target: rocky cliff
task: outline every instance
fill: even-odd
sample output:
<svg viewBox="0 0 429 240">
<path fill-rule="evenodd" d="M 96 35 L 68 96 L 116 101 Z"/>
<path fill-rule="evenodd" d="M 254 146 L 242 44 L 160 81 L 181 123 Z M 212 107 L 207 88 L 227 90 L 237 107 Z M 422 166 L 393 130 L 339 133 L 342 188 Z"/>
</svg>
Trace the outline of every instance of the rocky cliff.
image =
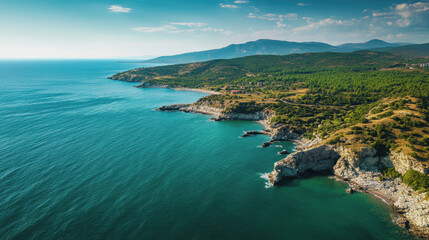
<svg viewBox="0 0 429 240">
<path fill-rule="evenodd" d="M 285 141 L 296 140 L 301 138 L 302 132 L 300 132 L 290 128 L 291 127 L 280 124 L 277 124 L 273 123 L 275 124 L 271 124 L 267 127 L 270 132 L 272 142 L 273 141 Z"/>
<path fill-rule="evenodd" d="M 401 178 L 381 180 L 381 173 L 380 169 L 393 166 L 399 171 L 405 172 L 410 169 L 419 170 L 423 173 L 427 171 L 410 159 L 405 155 L 391 154 L 385 157 L 378 157 L 375 149 L 367 147 L 362 147 L 357 150 L 353 150 L 349 147 L 339 146 L 321 145 L 308 149 L 296 152 L 279 161 L 274 164 L 274 169 L 268 176 L 269 181 L 275 186 L 284 178 L 301 176 L 308 171 L 318 172 L 319 171 L 330 171 L 340 179 L 346 181 L 350 185 L 356 189 L 364 192 L 368 192 L 387 201 L 400 214 L 402 221 L 398 221 L 407 227 L 411 227 L 416 235 L 425 238 L 429 237 L 429 201 L 424 193 L 419 193 L 414 191 L 399 179 Z"/>
<path fill-rule="evenodd" d="M 189 112 L 205 114 L 212 115 L 215 117 L 213 118 L 219 118 L 219 117 L 222 113 L 223 109 L 221 108 L 214 107 L 207 104 L 172 104 L 174 105 L 163 106 L 159 108 L 158 108 L 154 110 L 165 111 L 178 111 Z"/>
<path fill-rule="evenodd" d="M 427 167 L 426 167 L 417 160 L 416 159 L 401 152 L 391 152 L 388 157 L 384 158 L 383 161 L 384 164 L 389 167 L 394 167 L 399 173 L 404 174 L 408 169 L 413 169 L 420 172 L 425 174 L 429 174 L 429 168 Z"/>
<path fill-rule="evenodd" d="M 325 145 L 321 145 L 321 146 L 302 151 L 295 152 L 289 155 L 284 159 L 279 161 L 274 164 L 274 169 L 269 175 L 269 181 L 274 185 L 276 185 L 284 178 L 301 176 L 307 172 L 311 171 L 316 172 L 327 171 L 331 170 L 340 156 L 334 149 L 333 147 Z"/>
<path fill-rule="evenodd" d="M 271 184 L 278 185 L 282 179 L 302 176 L 309 172 L 329 172 L 359 191 L 368 192 L 388 202 L 400 215 L 398 223 L 413 230 L 416 235 L 425 238 L 429 238 L 429 201 L 423 193 L 419 194 L 403 183 L 400 178 L 381 181 L 381 169 L 388 167 L 393 167 L 402 174 L 411 169 L 427 174 L 429 170 L 413 158 L 402 153 L 392 152 L 387 156 L 379 157 L 376 150 L 370 147 L 335 146 L 323 144 L 323 140 L 317 137 L 312 141 L 301 139 L 303 134 L 285 125 L 272 123 L 269 121 L 275 114 L 267 110 L 251 113 L 226 112 L 223 108 L 214 106 L 206 102 L 198 102 L 193 104 L 178 104 L 162 107 L 156 110 L 169 111 L 178 111 L 209 114 L 214 116 L 213 120 L 238 120 L 261 121 L 268 127 L 262 132 L 271 136 L 271 141 L 283 141 L 300 139 L 296 152 L 279 161 L 274 164 L 274 170 L 267 175 Z"/>
</svg>

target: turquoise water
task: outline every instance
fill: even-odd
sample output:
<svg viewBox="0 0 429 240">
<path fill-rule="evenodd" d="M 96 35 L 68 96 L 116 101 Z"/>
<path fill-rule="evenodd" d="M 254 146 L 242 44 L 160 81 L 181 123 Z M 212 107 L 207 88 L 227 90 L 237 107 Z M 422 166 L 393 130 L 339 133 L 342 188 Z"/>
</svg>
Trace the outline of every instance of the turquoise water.
<svg viewBox="0 0 429 240">
<path fill-rule="evenodd" d="M 275 154 L 282 149 L 275 146 L 260 148 L 261 143 L 269 139 L 265 136 L 239 138 L 243 131 L 262 129 L 258 123 L 237 121 L 212 122 L 207 115 L 152 111 L 157 107 L 168 104 L 193 102 L 206 94 L 165 89 L 136 89 L 132 84 L 105 79 L 111 74 L 144 65 L 111 61 L 0 61 L 0 239 L 392 239 L 410 239 L 391 220 L 389 208 L 379 200 L 365 194 L 346 195 L 346 185 L 327 177 L 317 177 L 293 181 L 282 187 L 266 189 L 261 173 L 271 172 L 274 162 L 283 158 Z M 292 143 L 281 143 L 287 149 L 292 150 Z"/>
</svg>

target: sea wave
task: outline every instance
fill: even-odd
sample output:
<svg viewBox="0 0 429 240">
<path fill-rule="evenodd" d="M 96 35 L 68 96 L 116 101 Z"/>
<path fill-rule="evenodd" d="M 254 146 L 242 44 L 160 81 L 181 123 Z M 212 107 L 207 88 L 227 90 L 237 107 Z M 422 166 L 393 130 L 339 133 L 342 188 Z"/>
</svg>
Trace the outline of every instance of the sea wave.
<svg viewBox="0 0 429 240">
<path fill-rule="evenodd" d="M 269 173 L 259 173 L 261 178 L 266 180 L 265 184 L 265 188 L 269 188 L 273 187 L 273 184 L 270 182 L 268 177 Z"/>
</svg>

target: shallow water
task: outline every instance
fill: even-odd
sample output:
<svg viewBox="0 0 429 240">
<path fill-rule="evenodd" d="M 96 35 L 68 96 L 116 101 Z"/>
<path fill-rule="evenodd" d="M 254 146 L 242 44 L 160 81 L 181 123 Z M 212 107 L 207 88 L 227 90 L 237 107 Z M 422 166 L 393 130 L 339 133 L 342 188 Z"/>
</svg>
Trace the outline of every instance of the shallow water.
<svg viewBox="0 0 429 240">
<path fill-rule="evenodd" d="M 281 149 L 274 145 L 268 148 L 259 148 L 261 143 L 268 140 L 268 136 L 239 137 L 243 131 L 263 129 L 258 123 L 241 121 L 215 122 L 209 120 L 210 116 L 177 112 L 159 112 L 152 109 L 166 104 L 191 103 L 206 94 L 195 92 L 176 91 L 168 89 L 135 89 L 132 84 L 105 79 L 110 74 L 144 65 L 107 60 L 103 61 L 0 61 L 0 239 L 268 239 L 410 239 L 391 220 L 389 207 L 368 194 L 345 194 L 346 185 L 328 177 L 317 177 L 295 180 L 279 188 L 266 188 L 266 180 L 260 176 L 272 170 L 273 163 L 284 157 L 276 155 Z M 288 151 L 293 149 L 292 143 L 281 143 Z"/>
</svg>

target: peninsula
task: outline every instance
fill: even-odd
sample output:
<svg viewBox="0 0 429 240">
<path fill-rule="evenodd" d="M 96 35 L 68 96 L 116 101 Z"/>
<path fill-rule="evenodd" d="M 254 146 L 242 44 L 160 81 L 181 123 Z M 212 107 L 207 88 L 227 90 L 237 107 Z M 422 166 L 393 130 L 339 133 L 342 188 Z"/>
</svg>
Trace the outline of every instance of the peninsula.
<svg viewBox="0 0 429 240">
<path fill-rule="evenodd" d="M 157 110 L 193 112 L 213 115 L 215 120 L 240 120 L 261 121 L 266 127 L 263 133 L 271 136 L 271 141 L 299 141 L 298 150 L 275 164 L 273 170 L 269 175 L 269 181 L 274 185 L 280 185 L 286 179 L 304 176 L 308 173 L 330 173 L 351 186 L 351 190 L 367 192 L 384 199 L 401 215 L 396 221 L 419 237 L 429 238 L 429 71 L 428 58 L 402 56 L 386 52 L 359 51 L 350 53 L 310 53 L 279 56 L 268 55 L 202 62 L 136 69 L 114 75 L 110 79 L 140 83 L 137 87 L 159 87 L 200 89 L 222 93 L 201 98 L 196 103 L 164 106 Z"/>
</svg>

